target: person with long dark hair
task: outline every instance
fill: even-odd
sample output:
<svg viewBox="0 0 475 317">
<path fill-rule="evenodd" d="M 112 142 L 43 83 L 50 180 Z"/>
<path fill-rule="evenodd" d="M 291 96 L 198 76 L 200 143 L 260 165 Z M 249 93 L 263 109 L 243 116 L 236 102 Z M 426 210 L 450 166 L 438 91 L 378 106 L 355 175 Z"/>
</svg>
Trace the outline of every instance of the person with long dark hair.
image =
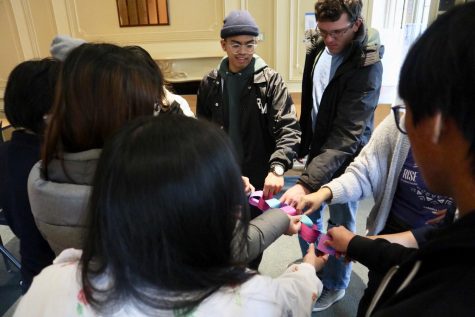
<svg viewBox="0 0 475 317">
<path fill-rule="evenodd" d="M 161 112 L 165 112 L 178 114 L 182 114 L 190 117 L 194 117 L 194 114 L 191 109 L 187 101 L 182 97 L 171 92 L 166 86 L 170 86 L 165 81 L 162 87 L 163 91 L 163 100 L 160 108 L 156 110 L 156 114 L 159 114 Z M 147 61 L 152 68 L 156 70 L 157 74 L 163 77 L 162 72 L 157 63 L 150 54 L 150 53 L 140 46 L 134 45 L 126 46 L 124 48 L 136 54 L 140 57 Z"/>
<path fill-rule="evenodd" d="M 29 177 L 28 188 L 32 211 L 39 229 L 57 255 L 64 249 L 72 247 L 81 248 L 84 231 L 88 198 L 95 169 L 104 143 L 128 121 L 141 116 L 153 116 L 155 108 L 158 108 L 163 97 L 163 79 L 141 58 L 129 50 L 110 44 L 90 44 L 86 43 L 72 50 L 64 61 L 57 87 L 57 96 L 51 112 L 48 116 L 48 123 L 42 148 L 42 160 L 33 167 Z"/>
<path fill-rule="evenodd" d="M 32 167 L 40 159 L 40 144 L 43 137 L 45 123 L 43 118 L 50 109 L 53 103 L 55 89 L 60 67 L 60 62 L 49 58 L 41 60 L 33 60 L 22 62 L 13 69 L 9 76 L 4 96 L 6 117 L 15 129 L 10 140 L 0 145 L 0 207 L 4 212 L 8 223 L 13 232 L 20 240 L 22 287 L 22 293 L 27 291 L 34 277 L 45 267 L 51 264 L 54 258 L 54 253 L 37 228 L 32 214 L 27 191 L 27 185 L 28 175 Z"/>
<path fill-rule="evenodd" d="M 242 257 L 247 247 L 247 234 L 250 216 L 239 167 L 230 141 L 224 132 L 208 123 L 189 118 L 172 115 L 167 117 L 137 119 L 122 129 L 104 148 L 96 170 L 90 204 L 88 232 L 80 261 L 68 249 L 60 256 L 56 263 L 43 271 L 19 305 L 15 316 L 23 316 L 33 311 L 40 315 L 47 312 L 49 316 L 74 315 L 79 309 L 83 315 L 142 316 L 149 315 L 183 316 L 309 316 L 314 303 L 323 288 L 315 273 L 325 264 L 327 258 L 316 256 L 313 245 L 300 265 L 293 264 L 281 277 L 273 279 L 247 269 Z"/>
</svg>

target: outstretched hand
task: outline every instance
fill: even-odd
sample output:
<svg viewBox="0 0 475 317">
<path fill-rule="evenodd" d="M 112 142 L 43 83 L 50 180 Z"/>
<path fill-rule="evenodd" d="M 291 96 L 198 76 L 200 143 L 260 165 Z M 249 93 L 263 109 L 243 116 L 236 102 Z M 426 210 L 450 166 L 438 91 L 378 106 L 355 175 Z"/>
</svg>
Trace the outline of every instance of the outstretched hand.
<svg viewBox="0 0 475 317">
<path fill-rule="evenodd" d="M 310 243 L 307 252 L 308 253 L 304 256 L 303 261 L 304 263 L 308 263 L 314 266 L 317 272 L 321 270 L 325 265 L 328 260 L 328 254 L 327 254 L 320 256 L 316 255 L 315 251 L 315 247 L 314 243 Z"/>
<path fill-rule="evenodd" d="M 321 187 L 317 192 L 305 195 L 301 197 L 296 207 L 297 213 L 303 213 L 307 215 L 312 213 L 321 207 L 323 203 L 331 199 L 332 198 L 332 194 L 331 190 L 327 187 Z"/>
<path fill-rule="evenodd" d="M 302 197 L 309 193 L 309 192 L 310 191 L 300 184 L 296 184 L 286 191 L 280 199 L 280 202 L 289 205 L 293 207 L 296 207 Z"/>
<path fill-rule="evenodd" d="M 248 177 L 242 176 L 242 178 L 244 189 L 246 195 L 250 195 L 251 193 L 255 191 L 255 190 L 254 186 L 250 183 L 250 181 Z"/>
<path fill-rule="evenodd" d="M 263 190 L 263 197 L 271 197 L 275 194 L 279 193 L 284 185 L 284 176 L 277 176 L 271 172 L 269 172 L 266 178 L 265 178 Z"/>
<path fill-rule="evenodd" d="M 325 241 L 325 245 L 329 246 L 333 248 L 337 251 L 337 254 L 346 254 L 348 248 L 349 242 L 354 238 L 355 234 L 347 229 L 343 226 L 337 226 L 329 229 L 327 233 L 332 239 Z"/>
<path fill-rule="evenodd" d="M 290 221 L 288 229 L 286 233 L 284 234 L 289 235 L 297 234 L 300 230 L 301 226 L 300 218 L 302 217 L 300 215 L 296 216 L 292 216 L 288 215 L 288 216 L 290 219 Z"/>
</svg>

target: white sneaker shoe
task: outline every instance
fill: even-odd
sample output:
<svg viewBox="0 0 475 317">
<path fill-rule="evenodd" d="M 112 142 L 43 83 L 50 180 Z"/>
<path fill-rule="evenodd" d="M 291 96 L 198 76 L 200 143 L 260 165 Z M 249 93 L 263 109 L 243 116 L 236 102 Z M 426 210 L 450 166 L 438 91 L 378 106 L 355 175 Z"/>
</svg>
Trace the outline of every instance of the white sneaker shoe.
<svg viewBox="0 0 475 317">
<path fill-rule="evenodd" d="M 340 300 L 345 296 L 345 291 L 344 289 L 336 290 L 331 290 L 324 287 L 321 295 L 318 299 L 314 306 L 313 311 L 314 312 L 322 311 L 325 310 L 331 306 L 331 305 Z"/>
</svg>

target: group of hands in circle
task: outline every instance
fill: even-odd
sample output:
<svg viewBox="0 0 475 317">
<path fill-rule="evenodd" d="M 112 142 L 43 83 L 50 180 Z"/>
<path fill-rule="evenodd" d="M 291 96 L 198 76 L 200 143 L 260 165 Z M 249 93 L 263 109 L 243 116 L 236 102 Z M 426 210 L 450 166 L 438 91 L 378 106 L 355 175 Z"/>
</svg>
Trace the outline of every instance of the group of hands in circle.
<svg viewBox="0 0 475 317">
<path fill-rule="evenodd" d="M 317 191 L 312 193 L 301 184 L 295 184 L 282 195 L 280 202 L 295 208 L 298 215 L 294 216 L 290 216 L 290 223 L 286 234 L 291 235 L 299 233 L 302 225 L 301 220 L 302 215 L 310 215 L 321 207 L 324 203 L 329 201 L 333 198 L 332 191 L 327 187 L 323 186 Z M 336 226 L 329 229 L 327 234 L 331 239 L 324 242 L 325 245 L 332 248 L 336 251 L 335 256 L 337 259 L 343 256 L 346 262 L 352 261 L 347 255 L 348 246 L 355 234 L 347 229 L 343 226 Z M 315 266 L 318 272 L 325 264 L 328 259 L 328 254 L 320 254 L 320 252 L 315 252 L 314 244 L 310 242 L 308 251 L 303 260 Z M 283 185 L 283 177 L 274 176 L 269 175 L 266 179 L 263 192 L 264 197 L 271 197 L 282 189 Z M 434 212 L 435 217 L 426 223 L 433 225 L 439 223 L 446 217 L 447 209 Z M 250 183 L 248 177 L 243 177 L 243 183 L 246 194 L 251 194 L 255 189 Z M 280 177 L 282 180 L 275 180 Z M 374 239 L 379 236 L 373 236 Z"/>
<path fill-rule="evenodd" d="M 309 215 L 321 207 L 324 202 L 330 200 L 332 196 L 330 189 L 325 187 L 314 193 L 310 193 L 306 188 L 299 184 L 296 184 L 284 193 L 280 200 L 281 203 L 289 205 L 295 208 L 298 214 L 295 216 L 289 216 L 290 220 L 288 229 L 285 235 L 293 235 L 299 233 L 302 225 L 301 220 L 302 215 Z M 343 226 L 338 226 L 329 229 L 327 233 L 332 239 L 325 241 L 325 245 L 333 248 L 336 252 L 335 257 L 338 258 L 345 256 L 349 242 L 355 235 L 355 234 L 347 229 Z M 328 260 L 329 255 L 316 250 L 314 243 L 309 243 L 309 247 L 306 254 L 303 258 L 303 262 L 314 266 L 317 272 L 323 268 Z M 282 178 L 282 185 L 276 187 L 272 186 L 268 187 L 264 186 L 263 193 L 264 197 L 271 198 L 273 194 L 279 192 L 283 186 L 283 177 L 276 176 L 270 173 L 266 180 L 267 185 L 269 178 Z M 249 178 L 242 176 L 245 194 L 249 195 L 256 190 L 250 182 Z M 351 261 L 347 256 L 344 261 Z M 271 174 L 275 177 L 270 176 Z"/>
</svg>

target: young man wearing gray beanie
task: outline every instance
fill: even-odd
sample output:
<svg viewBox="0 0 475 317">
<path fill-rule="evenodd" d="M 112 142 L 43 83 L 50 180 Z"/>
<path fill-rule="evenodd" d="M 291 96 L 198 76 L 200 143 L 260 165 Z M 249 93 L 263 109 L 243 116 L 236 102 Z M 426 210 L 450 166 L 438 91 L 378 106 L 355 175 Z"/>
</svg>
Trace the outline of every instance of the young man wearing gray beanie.
<svg viewBox="0 0 475 317">
<path fill-rule="evenodd" d="M 228 54 L 221 62 L 217 69 L 213 70 L 202 79 L 198 93 L 197 106 L 197 114 L 199 118 L 205 118 L 216 123 L 227 131 L 235 147 L 240 162 L 243 175 L 249 177 L 251 183 L 258 189 L 263 189 L 265 197 L 269 197 L 279 192 L 284 184 L 284 172 L 291 167 L 300 139 L 300 129 L 296 116 L 295 107 L 282 77 L 274 70 L 267 66 L 264 60 L 254 53 L 256 48 L 259 29 L 255 21 L 248 11 L 232 11 L 225 19 L 221 34 L 221 47 Z"/>
</svg>

